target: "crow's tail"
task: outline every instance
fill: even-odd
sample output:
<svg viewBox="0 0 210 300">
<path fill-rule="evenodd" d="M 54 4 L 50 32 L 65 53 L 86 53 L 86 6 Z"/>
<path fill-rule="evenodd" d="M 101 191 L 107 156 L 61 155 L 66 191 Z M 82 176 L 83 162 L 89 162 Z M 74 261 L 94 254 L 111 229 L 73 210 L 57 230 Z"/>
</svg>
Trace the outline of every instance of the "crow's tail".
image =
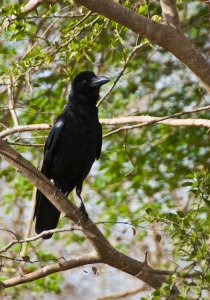
<svg viewBox="0 0 210 300">
<path fill-rule="evenodd" d="M 36 205 L 34 214 L 34 218 L 36 218 L 35 229 L 36 233 L 39 234 L 44 231 L 47 230 L 55 229 L 57 226 L 59 220 L 60 214 L 59 210 L 38 190 L 37 189 L 36 198 Z M 52 237 L 52 233 L 48 235 L 44 236 L 43 239 L 48 239 Z"/>
</svg>

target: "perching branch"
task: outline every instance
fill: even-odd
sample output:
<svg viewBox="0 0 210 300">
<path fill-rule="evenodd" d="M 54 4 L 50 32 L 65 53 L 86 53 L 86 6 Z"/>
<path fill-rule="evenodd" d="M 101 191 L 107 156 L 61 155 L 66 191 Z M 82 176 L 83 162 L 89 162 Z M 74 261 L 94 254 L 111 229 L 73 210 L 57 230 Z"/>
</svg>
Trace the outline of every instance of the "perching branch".
<svg viewBox="0 0 210 300">
<path fill-rule="evenodd" d="M 209 92 L 210 90 L 210 64 L 204 56 L 198 51 L 187 37 L 179 30 L 174 29 L 173 27 L 165 24 L 155 22 L 155 21 L 141 15 L 111 0 L 76 0 L 79 4 L 83 5 L 93 12 L 98 13 L 127 27 L 132 30 L 136 33 L 143 36 L 147 37 L 151 41 L 160 46 L 166 49 L 176 56 L 180 61 L 184 63 L 187 67 L 191 69 L 204 85 Z M 176 17 L 172 18 L 173 22 Z"/>
<path fill-rule="evenodd" d="M 54 273 L 73 268 L 86 264 L 100 262 L 111 266 L 142 280 L 155 289 L 160 287 L 165 282 L 166 278 L 164 275 L 156 274 L 158 275 L 152 273 L 152 268 L 144 262 L 141 262 L 134 259 L 121 253 L 112 247 L 108 240 L 103 235 L 96 225 L 88 218 L 87 222 L 80 218 L 80 214 L 76 206 L 63 195 L 43 174 L 34 167 L 23 157 L 16 151 L 0 139 L 0 155 L 27 179 L 37 187 L 52 203 L 72 221 L 78 226 L 79 223 L 84 234 L 89 241 L 93 248 L 92 252 L 81 257 L 67 261 L 63 263 L 58 263 L 46 266 L 44 268 L 26 275 L 7 280 L 1 282 L 1 289 L 32 281 Z M 179 293 L 175 287 L 174 293 Z"/>
<path fill-rule="evenodd" d="M 99 263 L 104 263 L 142 280 L 150 286 L 156 289 L 160 287 L 165 282 L 166 278 L 165 274 L 170 276 L 173 272 L 152 269 L 147 263 L 146 261 L 141 262 L 121 253 L 112 247 L 109 242 L 95 224 L 89 219 L 85 222 L 80 217 L 79 211 L 71 201 L 67 200 L 65 196 L 39 171 L 34 167 L 23 157 L 16 151 L 0 139 L 0 155 L 4 158 L 14 167 L 27 179 L 32 183 L 63 213 L 78 226 L 89 241 L 92 246 L 93 250 L 92 252 L 68 261 L 51 264 L 37 271 L 21 276 L 6 280 L 0 283 L 0 288 L 3 289 L 9 287 L 18 285 L 23 283 L 30 282 L 54 273 L 78 267 L 86 264 Z M 174 286 L 173 293 L 168 299 L 175 299 L 178 294 L 178 290 Z M 12 244 L 6 245 L 5 251 L 10 248 Z"/>
</svg>

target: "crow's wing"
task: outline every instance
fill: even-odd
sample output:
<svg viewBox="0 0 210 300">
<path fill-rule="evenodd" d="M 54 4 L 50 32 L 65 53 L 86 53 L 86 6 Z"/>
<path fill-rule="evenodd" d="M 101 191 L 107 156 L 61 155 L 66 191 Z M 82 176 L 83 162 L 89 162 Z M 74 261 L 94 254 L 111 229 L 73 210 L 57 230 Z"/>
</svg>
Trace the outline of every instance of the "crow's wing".
<svg viewBox="0 0 210 300">
<path fill-rule="evenodd" d="M 36 203 L 34 213 L 34 219 L 36 216 L 36 233 L 40 233 L 44 230 L 48 230 L 56 227 L 59 219 L 60 213 L 48 199 L 37 189 L 36 198 Z M 58 143 L 59 139 L 64 123 L 65 118 L 60 116 L 55 122 L 49 134 L 44 147 L 44 158 L 42 167 L 41 172 L 45 175 L 50 179 L 50 167 L 53 161 L 55 154 L 56 150 L 56 146 Z M 53 235 L 51 234 L 44 238 L 49 238 Z"/>
<path fill-rule="evenodd" d="M 56 147 L 56 146 L 58 143 L 60 135 L 64 125 L 64 120 L 65 122 L 64 116 L 58 118 L 57 119 L 53 125 L 53 126 L 49 134 L 44 147 L 44 156 L 43 163 L 42 167 L 41 172 L 47 176 L 49 171 L 50 167 L 52 164 L 54 158 Z"/>
<path fill-rule="evenodd" d="M 97 139 L 96 152 L 96 159 L 100 159 L 99 158 L 101 154 L 102 142 L 102 127 L 100 123 L 99 122 L 98 131 Z"/>
</svg>

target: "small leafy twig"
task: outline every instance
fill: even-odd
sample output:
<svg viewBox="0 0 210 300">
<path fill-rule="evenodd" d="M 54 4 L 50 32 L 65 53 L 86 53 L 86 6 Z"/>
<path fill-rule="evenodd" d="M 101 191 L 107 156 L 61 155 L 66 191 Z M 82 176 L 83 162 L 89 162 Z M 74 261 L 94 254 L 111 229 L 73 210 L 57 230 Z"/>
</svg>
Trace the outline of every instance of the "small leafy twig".
<svg viewBox="0 0 210 300">
<path fill-rule="evenodd" d="M 135 46 L 131 52 L 128 56 L 123 66 L 123 67 L 116 78 L 115 79 L 112 85 L 103 97 L 98 101 L 97 106 L 98 108 L 103 101 L 104 101 L 114 88 L 119 80 L 123 75 L 129 63 L 138 50 L 145 46 L 148 42 L 144 42 L 139 45 Z"/>
<path fill-rule="evenodd" d="M 33 147 L 42 147 L 44 146 L 43 142 L 42 144 L 40 144 L 36 143 L 38 144 L 34 143 L 36 144 L 32 143 L 34 144 L 29 143 L 25 143 L 12 141 L 8 139 L 8 140 L 5 141 L 10 145 L 22 146 Z"/>
</svg>

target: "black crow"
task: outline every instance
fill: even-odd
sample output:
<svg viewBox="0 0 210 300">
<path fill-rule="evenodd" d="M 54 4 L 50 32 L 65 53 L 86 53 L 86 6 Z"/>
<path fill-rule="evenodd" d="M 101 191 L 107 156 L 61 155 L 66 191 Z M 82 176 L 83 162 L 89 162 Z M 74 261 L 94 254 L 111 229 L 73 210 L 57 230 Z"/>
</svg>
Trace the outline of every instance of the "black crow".
<svg viewBox="0 0 210 300">
<path fill-rule="evenodd" d="M 76 186 L 76 193 L 81 201 L 81 208 L 84 209 L 84 205 L 81 197 L 81 193 L 83 182 L 89 172 L 94 161 L 100 157 L 102 142 L 102 129 L 98 117 L 98 111 L 96 104 L 99 97 L 99 91 L 101 86 L 109 81 L 108 77 L 100 76 L 96 76 L 93 72 L 85 71 L 79 74 L 73 79 L 68 102 L 64 109 L 63 113 L 57 117 L 47 138 L 44 149 L 44 158 L 41 171 L 47 177 L 67 196 Z M 48 230 L 56 228 L 60 215 L 60 213 L 54 205 L 37 189 L 36 198 L 36 204 L 34 216 L 36 219 L 35 230 L 38 234 L 45 230 Z M 52 234 L 43 237 L 46 239 L 50 238 Z"/>
</svg>

